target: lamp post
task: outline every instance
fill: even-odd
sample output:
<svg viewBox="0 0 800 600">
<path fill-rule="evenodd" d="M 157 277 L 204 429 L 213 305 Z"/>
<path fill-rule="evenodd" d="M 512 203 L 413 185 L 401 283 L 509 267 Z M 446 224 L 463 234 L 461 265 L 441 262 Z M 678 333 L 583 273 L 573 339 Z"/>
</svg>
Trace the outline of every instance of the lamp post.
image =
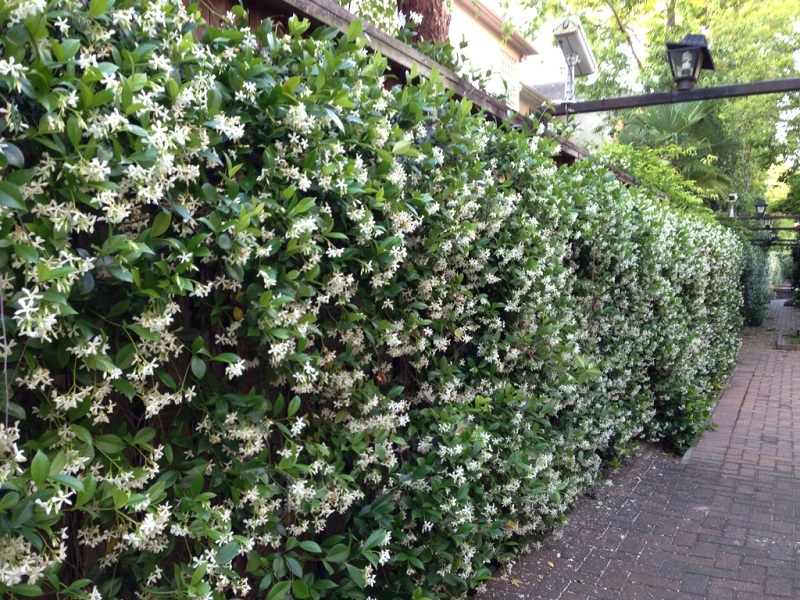
<svg viewBox="0 0 800 600">
<path fill-rule="evenodd" d="M 755 201 L 756 218 L 761 219 L 766 215 L 766 201 L 762 198 Z"/>
<path fill-rule="evenodd" d="M 677 90 L 682 91 L 691 90 L 697 82 L 702 70 L 715 70 L 708 46 L 704 35 L 685 35 L 683 40 L 676 42 L 667 42 L 667 50 L 670 66 Z"/>
</svg>

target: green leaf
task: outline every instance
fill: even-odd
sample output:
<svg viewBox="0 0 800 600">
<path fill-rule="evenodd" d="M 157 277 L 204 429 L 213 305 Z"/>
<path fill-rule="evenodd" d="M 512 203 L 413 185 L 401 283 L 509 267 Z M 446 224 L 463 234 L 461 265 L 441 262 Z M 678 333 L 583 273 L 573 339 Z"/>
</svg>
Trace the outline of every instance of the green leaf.
<svg viewBox="0 0 800 600">
<path fill-rule="evenodd" d="M 80 579 L 75 581 L 69 586 L 68 591 L 77 591 L 88 586 L 88 585 L 92 584 L 92 580 L 88 579 Z"/>
<path fill-rule="evenodd" d="M 31 263 L 35 263 L 38 261 L 39 257 L 38 251 L 33 247 L 14 244 L 13 247 L 14 253 L 20 258 L 27 262 Z"/>
<path fill-rule="evenodd" d="M 23 524 L 28 522 L 34 517 L 34 507 L 35 505 L 33 501 L 26 501 L 24 500 L 16 506 L 13 510 L 11 518 L 11 523 L 12 527 L 17 528 Z"/>
<path fill-rule="evenodd" d="M 338 544 L 331 548 L 328 552 L 325 558 L 326 561 L 336 563 L 340 563 L 344 562 L 349 558 L 350 554 L 350 548 L 343 544 Z"/>
<path fill-rule="evenodd" d="M 54 39 L 49 40 L 53 55 L 58 62 L 64 62 L 65 54 L 60 44 Z"/>
<path fill-rule="evenodd" d="M 81 441 L 88 445 L 92 445 L 92 438 L 91 434 L 88 429 L 80 425 L 72 424 L 70 428 L 75 437 Z"/>
<path fill-rule="evenodd" d="M 20 495 L 16 492 L 8 492 L 0 498 L 0 512 L 6 511 L 11 508 L 17 505 L 20 499 Z"/>
<path fill-rule="evenodd" d="M 51 461 L 49 475 L 52 477 L 60 474 L 63 470 L 66 465 L 66 453 L 62 448 Z"/>
<path fill-rule="evenodd" d="M 301 400 L 299 396 L 295 396 L 290 402 L 288 407 L 287 414 L 288 417 L 291 417 L 295 415 L 299 409 L 301 404 Z"/>
<path fill-rule="evenodd" d="M 67 122 L 67 131 L 68 137 L 73 146 L 77 150 L 81 142 L 82 132 L 78 119 L 75 115 L 71 115 Z"/>
<path fill-rule="evenodd" d="M 111 454 L 111 455 L 120 453 L 125 447 L 125 443 L 118 436 L 111 434 L 103 435 L 94 438 L 93 443 L 97 449 L 106 454 Z"/>
<path fill-rule="evenodd" d="M 302 577 L 303 573 L 302 564 L 295 558 L 290 556 L 286 558 L 286 563 L 289 571 L 297 577 Z"/>
<path fill-rule="evenodd" d="M 178 389 L 177 383 L 173 376 L 165 370 L 161 368 L 157 368 L 155 372 L 161 381 L 170 389 L 174 391 Z"/>
<path fill-rule="evenodd" d="M 109 274 L 116 279 L 129 283 L 133 283 L 133 277 L 132 273 L 128 268 L 117 265 L 107 265 L 106 268 Z"/>
<path fill-rule="evenodd" d="M 84 478 L 83 482 L 84 489 L 78 491 L 74 506 L 76 508 L 84 505 L 93 498 L 97 487 L 96 481 L 93 476 L 90 475 Z"/>
<path fill-rule="evenodd" d="M 106 13 L 114 3 L 114 0 L 91 0 L 89 4 L 88 18 L 92 19 L 102 15 Z"/>
<path fill-rule="evenodd" d="M 292 581 L 283 581 L 276 584 L 270 591 L 267 597 L 267 600 L 281 600 L 287 597 L 287 595 L 292 586 Z"/>
<path fill-rule="evenodd" d="M 121 508 L 127 505 L 130 494 L 130 492 L 122 490 L 115 487 L 110 490 L 113 502 L 114 508 L 117 509 Z"/>
<path fill-rule="evenodd" d="M 117 303 L 110 309 L 106 315 L 109 318 L 113 318 L 125 313 L 131 305 L 131 298 L 125 298 L 125 299 Z"/>
<path fill-rule="evenodd" d="M 133 134 L 138 137 L 149 137 L 149 133 L 143 128 L 139 126 L 135 125 L 129 125 L 128 130 Z"/>
<path fill-rule="evenodd" d="M 126 329 L 128 329 L 134 332 L 144 339 L 149 341 L 158 342 L 161 338 L 159 334 L 151 331 L 148 329 L 137 323 L 126 325 Z"/>
<path fill-rule="evenodd" d="M 47 456 L 42 451 L 37 451 L 32 461 L 30 469 L 32 478 L 34 482 L 38 487 L 42 487 L 45 483 L 49 475 L 50 467 L 50 462 Z"/>
<path fill-rule="evenodd" d="M 304 540 L 299 543 L 300 547 L 308 552 L 318 554 L 322 554 L 322 548 L 317 543 L 310 540 Z"/>
<path fill-rule="evenodd" d="M 7 142 L 4 146 L 2 152 L 7 160 L 9 165 L 20 169 L 24 167 L 24 156 L 20 150 L 16 145 Z"/>
<path fill-rule="evenodd" d="M 214 186 L 209 183 L 204 183 L 201 188 L 201 193 L 203 197 L 208 203 L 213 205 L 217 203 L 219 199 L 218 189 Z"/>
<path fill-rule="evenodd" d="M 412 146 L 410 140 L 404 139 L 395 143 L 392 149 L 392 154 L 403 154 L 407 153 Z"/>
<path fill-rule="evenodd" d="M 43 595 L 43 591 L 41 587 L 37 585 L 29 584 L 18 584 L 10 588 L 13 595 L 14 594 L 26 597 L 39 597 Z"/>
<path fill-rule="evenodd" d="M 362 570 L 350 564 L 346 564 L 345 566 L 347 570 L 350 577 L 357 586 L 363 590 L 366 586 L 366 581 L 363 574 Z"/>
<path fill-rule="evenodd" d="M 281 84 L 281 87 L 284 93 L 291 96 L 295 92 L 302 82 L 302 78 L 299 76 L 295 76 L 288 79 Z"/>
<path fill-rule="evenodd" d="M 288 213 L 288 216 L 293 216 L 302 214 L 308 211 L 311 207 L 315 205 L 315 198 L 304 198 L 297 203 Z"/>
<path fill-rule="evenodd" d="M 16 403 L 7 401 L 5 406 L 0 402 L 0 413 L 7 413 L 8 415 L 20 420 L 25 420 L 26 416 L 26 412 L 22 406 Z"/>
<path fill-rule="evenodd" d="M 156 214 L 151 231 L 152 237 L 159 237 L 169 229 L 172 216 L 170 212 L 160 211 Z"/>
<path fill-rule="evenodd" d="M 278 339 L 285 340 L 292 338 L 292 331 L 288 329 L 284 328 L 271 328 L 267 333 L 271 336 Z"/>
<path fill-rule="evenodd" d="M 47 281 L 51 279 L 62 279 L 66 276 L 76 273 L 78 269 L 74 267 L 65 266 L 52 269 L 47 268 L 41 261 L 37 266 L 40 281 Z"/>
<path fill-rule="evenodd" d="M 198 356 L 194 356 L 192 359 L 190 364 L 192 373 L 199 379 L 201 379 L 205 376 L 206 370 L 206 364 L 204 360 Z"/>
<path fill-rule="evenodd" d="M 301 579 L 294 580 L 292 587 L 292 593 L 293 597 L 299 599 L 303 599 L 311 597 L 308 587 L 305 581 Z"/>
<path fill-rule="evenodd" d="M 156 435 L 156 430 L 152 427 L 146 427 L 138 431 L 134 439 L 134 444 L 140 445 L 149 443 Z"/>
<path fill-rule="evenodd" d="M 289 20 L 289 32 L 292 37 L 298 38 L 304 34 L 310 27 L 311 23 L 309 19 L 299 18 L 294 14 Z"/>
<path fill-rule="evenodd" d="M 136 394 L 136 390 L 134 386 L 128 381 L 122 378 L 118 378 L 112 381 L 112 386 L 129 399 L 127 400 L 132 400 Z"/>
<path fill-rule="evenodd" d="M 193 586 L 197 585 L 202 579 L 205 575 L 207 570 L 207 562 L 203 561 L 198 566 L 195 570 L 190 581 L 190 585 Z"/>
<path fill-rule="evenodd" d="M 336 583 L 329 579 L 321 579 L 316 581 L 313 585 L 313 589 L 323 591 L 337 588 L 338 587 Z"/>
<path fill-rule="evenodd" d="M 193 340 L 191 348 L 193 354 L 200 354 L 209 355 L 208 351 L 205 348 L 205 341 L 202 336 L 199 335 Z"/>
<path fill-rule="evenodd" d="M 368 538 L 362 547 L 362 551 L 368 550 L 378 545 L 384 541 L 386 537 L 387 533 L 385 530 L 377 530 L 372 533 Z"/>
<path fill-rule="evenodd" d="M 68 60 L 76 55 L 80 48 L 80 40 L 70 38 L 72 39 L 66 39 L 61 42 L 61 47 L 64 53 L 64 60 Z"/>
<path fill-rule="evenodd" d="M 232 353 L 221 353 L 212 358 L 214 361 L 223 362 L 232 364 L 237 363 L 240 359 L 239 355 Z"/>
<path fill-rule="evenodd" d="M 7 181 L 0 181 L 0 204 L 9 208 L 27 213 L 27 208 L 22 194 L 18 186 Z"/>
<path fill-rule="evenodd" d="M 359 20 L 353 20 L 349 26 L 346 35 L 347 41 L 351 42 L 357 39 L 361 34 L 363 30 L 363 23 Z"/>
<path fill-rule="evenodd" d="M 60 474 L 50 476 L 50 479 L 67 487 L 68 487 L 77 492 L 80 492 L 84 490 L 84 486 L 82 482 L 73 476 Z"/>
<path fill-rule="evenodd" d="M 240 551 L 240 546 L 238 542 L 233 541 L 224 545 L 217 551 L 216 558 L 216 562 L 219 564 L 226 564 L 233 560 Z"/>
</svg>

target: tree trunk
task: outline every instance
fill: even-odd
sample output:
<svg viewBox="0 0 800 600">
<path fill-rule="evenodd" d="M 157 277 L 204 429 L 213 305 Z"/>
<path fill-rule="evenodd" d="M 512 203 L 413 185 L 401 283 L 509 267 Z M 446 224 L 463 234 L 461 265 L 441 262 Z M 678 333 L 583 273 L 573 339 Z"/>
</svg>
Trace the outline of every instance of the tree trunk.
<svg viewBox="0 0 800 600">
<path fill-rule="evenodd" d="M 673 29 L 676 27 L 676 0 L 670 0 L 667 5 L 666 12 L 667 17 L 666 22 L 666 28 L 668 34 L 671 29 Z"/>
<path fill-rule="evenodd" d="M 412 12 L 422 15 L 422 23 L 417 27 L 418 39 L 433 42 L 443 42 L 448 39 L 451 16 L 447 9 L 446 0 L 397 0 L 398 8 L 408 21 Z"/>
</svg>

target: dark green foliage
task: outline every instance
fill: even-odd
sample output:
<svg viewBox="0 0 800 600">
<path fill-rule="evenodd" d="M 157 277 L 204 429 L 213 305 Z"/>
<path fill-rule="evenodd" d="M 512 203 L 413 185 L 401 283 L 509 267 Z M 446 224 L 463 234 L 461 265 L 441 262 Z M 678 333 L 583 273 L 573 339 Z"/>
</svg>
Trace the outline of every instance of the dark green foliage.
<svg viewBox="0 0 800 600">
<path fill-rule="evenodd" d="M 0 431 L 0 595 L 4 597 L 209 598 L 384 599 L 462 596 L 562 519 L 571 501 L 597 477 L 602 460 L 641 435 L 663 438 L 684 449 L 704 427 L 718 386 L 734 364 L 740 320 L 740 241 L 730 232 L 622 185 L 591 160 L 557 169 L 555 141 L 487 121 L 468 101 L 454 102 L 437 73 L 387 90 L 385 58 L 368 52 L 358 22 L 345 34 L 293 18 L 279 34 L 269 21 L 250 32 L 238 7 L 223 26 L 195 39 L 196 15 L 175 0 L 6 3 L 0 10 L 0 95 L 6 111 L 0 121 L 0 272 L 10 395 Z"/>
<path fill-rule="evenodd" d="M 768 256 L 765 251 L 751 244 L 745 244 L 743 258 L 743 268 L 741 282 L 743 299 L 742 314 L 747 325 L 761 325 L 766 317 L 767 304 L 773 299 L 773 294 L 770 288 L 770 269 Z"/>
</svg>

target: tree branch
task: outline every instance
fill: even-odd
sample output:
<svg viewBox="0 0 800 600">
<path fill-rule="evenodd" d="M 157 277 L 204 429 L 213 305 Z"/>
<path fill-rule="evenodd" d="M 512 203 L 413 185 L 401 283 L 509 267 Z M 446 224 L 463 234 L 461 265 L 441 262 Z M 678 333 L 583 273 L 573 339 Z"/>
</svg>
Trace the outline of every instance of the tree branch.
<svg viewBox="0 0 800 600">
<path fill-rule="evenodd" d="M 643 64 L 636 53 L 632 38 L 622 22 L 618 12 L 610 0 L 605 0 L 605 2 L 612 11 L 616 20 L 619 29 L 625 37 L 631 50 L 631 52 L 640 70 L 643 68 Z"/>
</svg>

